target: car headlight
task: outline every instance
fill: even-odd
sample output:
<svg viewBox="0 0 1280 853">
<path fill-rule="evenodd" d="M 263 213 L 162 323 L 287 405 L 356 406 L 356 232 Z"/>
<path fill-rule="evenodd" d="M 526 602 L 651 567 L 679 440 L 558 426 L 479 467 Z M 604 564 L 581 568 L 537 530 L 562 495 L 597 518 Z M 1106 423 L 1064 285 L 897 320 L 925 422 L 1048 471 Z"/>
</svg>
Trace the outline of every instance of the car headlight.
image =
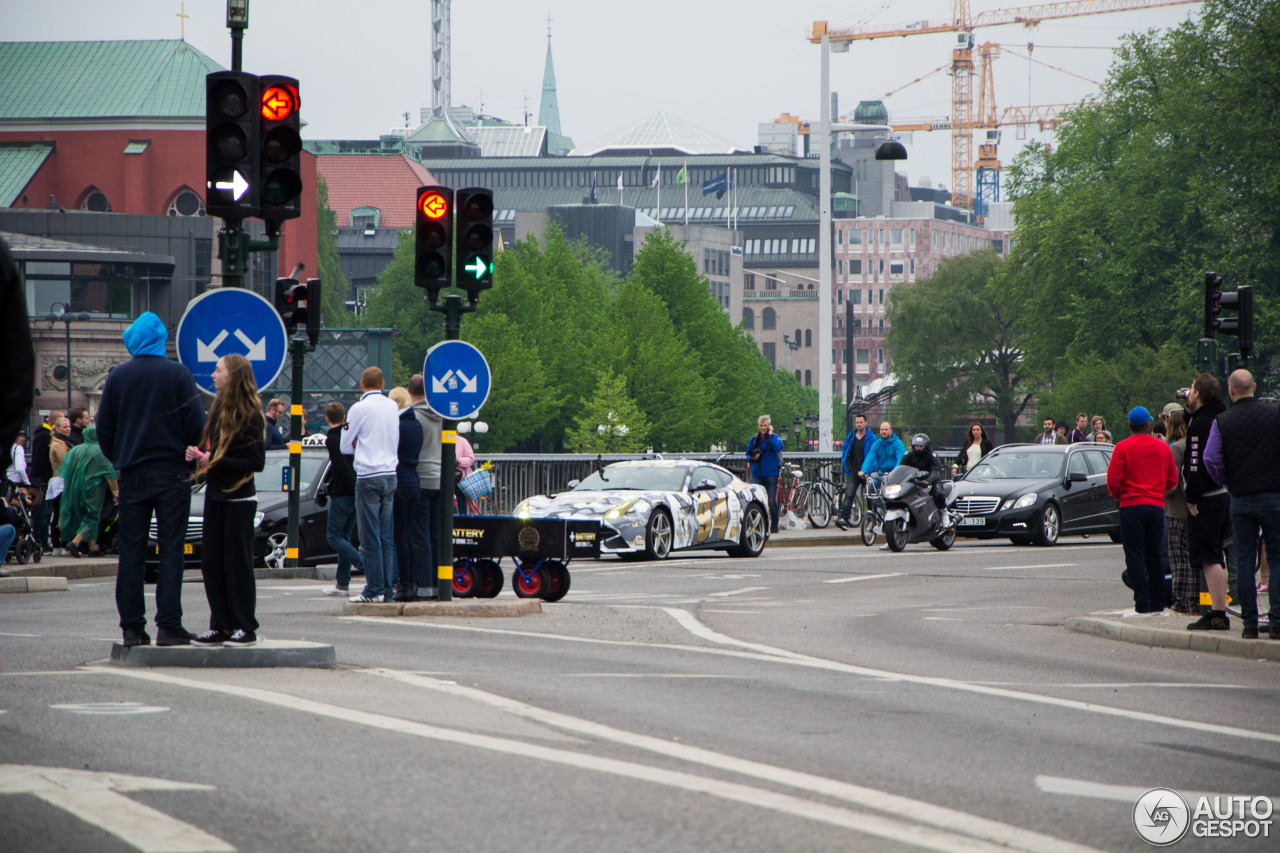
<svg viewBox="0 0 1280 853">
<path fill-rule="evenodd" d="M 253 526 L 255 529 L 259 528 L 264 519 L 266 514 L 260 511 L 255 513 L 253 522 Z"/>
<path fill-rule="evenodd" d="M 1009 499 L 1004 504 L 1003 509 L 1020 509 L 1034 505 L 1039 497 L 1038 493 L 1033 492 L 1022 496 L 1016 499 Z"/>
<path fill-rule="evenodd" d="M 606 512 L 603 517 L 606 520 L 614 520 L 620 517 L 632 508 L 639 500 L 639 498 L 635 498 L 624 503 Z"/>
<path fill-rule="evenodd" d="M 526 499 L 518 504 L 515 509 L 513 514 L 518 518 L 527 519 L 530 517 L 529 506 L 529 500 Z"/>
<path fill-rule="evenodd" d="M 883 492 L 883 496 L 886 498 L 896 498 L 902 493 L 902 484 L 892 484 L 884 487 Z"/>
</svg>

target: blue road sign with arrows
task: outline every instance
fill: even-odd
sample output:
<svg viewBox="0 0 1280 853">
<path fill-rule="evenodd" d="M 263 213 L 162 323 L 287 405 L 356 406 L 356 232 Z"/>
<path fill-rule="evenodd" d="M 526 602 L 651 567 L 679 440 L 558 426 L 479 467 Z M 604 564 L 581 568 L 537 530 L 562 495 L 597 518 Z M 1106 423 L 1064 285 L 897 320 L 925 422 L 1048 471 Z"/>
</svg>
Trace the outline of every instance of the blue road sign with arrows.
<svg viewBox="0 0 1280 853">
<path fill-rule="evenodd" d="M 465 341 L 449 340 L 437 344 L 427 352 L 423 370 L 427 403 L 432 410 L 446 419 L 459 420 L 474 417 L 486 401 L 491 387 L 491 374 L 486 360 L 477 348 Z"/>
<path fill-rule="evenodd" d="M 271 303 L 253 291 L 237 288 L 222 288 L 206 292 L 190 301 L 179 324 L 176 337 L 179 361 L 189 368 L 198 387 L 210 394 L 217 394 L 211 376 L 220 357 L 231 354 L 242 354 L 251 364 L 259 390 L 270 385 L 283 367 L 288 354 L 287 334 L 281 318 Z"/>
</svg>

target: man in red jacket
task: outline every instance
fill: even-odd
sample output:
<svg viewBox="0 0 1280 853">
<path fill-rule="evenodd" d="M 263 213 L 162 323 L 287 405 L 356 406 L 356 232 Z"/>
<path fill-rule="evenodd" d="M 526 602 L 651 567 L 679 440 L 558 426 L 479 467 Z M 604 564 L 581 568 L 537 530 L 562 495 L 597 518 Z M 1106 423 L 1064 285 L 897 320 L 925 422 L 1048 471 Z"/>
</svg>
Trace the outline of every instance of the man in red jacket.
<svg viewBox="0 0 1280 853">
<path fill-rule="evenodd" d="M 1128 574 L 1133 589 L 1136 614 L 1160 614 L 1164 608 L 1164 572 L 1160 557 L 1160 546 L 1164 531 L 1163 508 L 1166 494 L 1177 486 L 1178 476 L 1172 453 L 1167 444 L 1150 434 L 1151 414 L 1140 405 L 1129 412 L 1128 421 L 1132 435 L 1116 445 L 1107 472 L 1108 492 L 1120 502 L 1120 529 Z"/>
</svg>

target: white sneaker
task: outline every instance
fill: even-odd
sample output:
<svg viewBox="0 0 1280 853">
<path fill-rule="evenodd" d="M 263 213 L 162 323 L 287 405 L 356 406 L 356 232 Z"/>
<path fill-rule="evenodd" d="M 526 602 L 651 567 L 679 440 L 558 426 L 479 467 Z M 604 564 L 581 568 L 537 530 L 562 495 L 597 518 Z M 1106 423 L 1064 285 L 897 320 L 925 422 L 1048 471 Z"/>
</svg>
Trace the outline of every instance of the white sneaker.
<svg viewBox="0 0 1280 853">
<path fill-rule="evenodd" d="M 323 594 L 327 596 L 350 596 L 349 588 L 339 587 L 335 585 L 334 587 L 323 589 Z"/>
</svg>

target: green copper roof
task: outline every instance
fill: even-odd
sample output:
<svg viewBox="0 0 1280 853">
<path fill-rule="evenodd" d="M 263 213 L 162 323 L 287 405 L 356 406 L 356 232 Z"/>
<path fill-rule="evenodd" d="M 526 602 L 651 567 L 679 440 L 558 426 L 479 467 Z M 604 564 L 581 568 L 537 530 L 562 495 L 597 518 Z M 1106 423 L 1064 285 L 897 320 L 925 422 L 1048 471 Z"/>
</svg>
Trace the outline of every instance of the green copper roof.
<svg viewBox="0 0 1280 853">
<path fill-rule="evenodd" d="M 222 69 L 214 60 L 179 39 L 144 41 L 48 42 L 0 42 L 0 121 L 134 117 L 204 118 L 204 75 Z"/>
<path fill-rule="evenodd" d="M 32 178 L 53 150 L 53 145 L 49 143 L 0 144 L 0 207 L 12 207 Z M 36 206 L 41 206 L 42 199 L 36 201 Z"/>
<path fill-rule="evenodd" d="M 544 76 L 539 114 L 539 125 L 547 127 L 549 134 L 561 135 L 560 120 L 552 55 L 549 34 L 544 72 Z"/>
</svg>

